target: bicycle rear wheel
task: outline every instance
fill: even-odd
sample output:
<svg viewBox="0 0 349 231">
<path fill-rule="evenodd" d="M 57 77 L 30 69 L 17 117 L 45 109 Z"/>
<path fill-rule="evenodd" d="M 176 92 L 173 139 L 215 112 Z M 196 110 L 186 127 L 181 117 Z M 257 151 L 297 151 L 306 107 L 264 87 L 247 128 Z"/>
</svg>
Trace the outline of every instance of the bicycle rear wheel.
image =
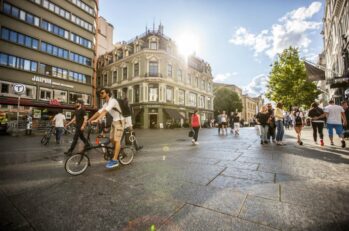
<svg viewBox="0 0 349 231">
<path fill-rule="evenodd" d="M 46 133 L 42 138 L 41 140 L 41 144 L 47 145 L 49 143 L 50 137 L 50 135 L 49 137 Z"/>
<path fill-rule="evenodd" d="M 89 164 L 89 157 L 83 154 L 74 154 L 67 159 L 65 163 L 65 168 L 66 172 L 74 176 L 79 175 L 85 172 Z"/>
<path fill-rule="evenodd" d="M 134 150 L 132 148 L 128 147 L 125 147 L 121 149 L 119 156 L 119 158 L 118 158 L 121 164 L 126 165 L 130 164 L 132 161 L 134 157 Z"/>
</svg>

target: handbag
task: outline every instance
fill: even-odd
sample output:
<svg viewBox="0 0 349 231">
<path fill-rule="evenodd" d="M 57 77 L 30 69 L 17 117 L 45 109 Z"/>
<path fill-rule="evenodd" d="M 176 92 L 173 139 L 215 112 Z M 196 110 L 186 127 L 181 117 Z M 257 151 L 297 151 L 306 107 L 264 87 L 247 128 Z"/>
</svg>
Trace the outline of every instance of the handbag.
<svg viewBox="0 0 349 231">
<path fill-rule="evenodd" d="M 189 137 L 193 137 L 195 133 L 196 132 L 192 129 L 191 129 L 188 134 Z"/>
</svg>

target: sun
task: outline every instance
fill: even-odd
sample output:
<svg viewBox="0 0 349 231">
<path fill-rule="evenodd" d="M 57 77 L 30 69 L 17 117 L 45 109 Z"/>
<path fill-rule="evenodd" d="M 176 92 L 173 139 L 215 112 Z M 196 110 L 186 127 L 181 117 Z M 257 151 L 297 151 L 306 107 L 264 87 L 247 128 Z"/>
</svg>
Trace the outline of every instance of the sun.
<svg viewBox="0 0 349 231">
<path fill-rule="evenodd" d="M 179 35 L 176 40 L 176 44 L 178 49 L 178 52 L 186 57 L 187 57 L 192 54 L 197 52 L 199 48 L 199 40 L 197 36 L 194 33 L 190 32 L 186 32 Z"/>
</svg>

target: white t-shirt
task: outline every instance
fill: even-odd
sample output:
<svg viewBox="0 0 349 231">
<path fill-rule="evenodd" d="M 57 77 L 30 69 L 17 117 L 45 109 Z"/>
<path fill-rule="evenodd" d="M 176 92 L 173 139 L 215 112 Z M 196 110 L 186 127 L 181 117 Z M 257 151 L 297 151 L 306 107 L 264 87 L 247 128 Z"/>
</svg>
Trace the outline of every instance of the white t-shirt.
<svg viewBox="0 0 349 231">
<path fill-rule="evenodd" d="M 55 127 L 64 127 L 64 122 L 66 119 L 66 117 L 61 113 L 59 113 L 54 116 L 55 123 Z"/>
<path fill-rule="evenodd" d="M 326 106 L 324 110 L 325 113 L 328 113 L 327 122 L 329 124 L 342 124 L 341 115 L 342 112 L 344 112 L 344 110 L 341 106 L 333 104 L 329 104 L 331 105 Z"/>
<path fill-rule="evenodd" d="M 117 100 L 113 98 L 110 98 L 109 101 L 104 103 L 102 108 L 97 112 L 101 113 L 104 109 L 113 117 L 113 121 L 117 121 L 125 119 L 124 118 L 119 112 L 113 109 L 113 108 L 117 108 L 120 112 L 121 110 L 119 104 Z"/>
</svg>

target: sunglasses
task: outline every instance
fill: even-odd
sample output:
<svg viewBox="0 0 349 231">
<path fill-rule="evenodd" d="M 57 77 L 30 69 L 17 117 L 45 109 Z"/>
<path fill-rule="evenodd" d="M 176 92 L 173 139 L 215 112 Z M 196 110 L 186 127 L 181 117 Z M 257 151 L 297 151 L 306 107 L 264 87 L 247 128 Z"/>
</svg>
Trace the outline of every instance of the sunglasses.
<svg viewBox="0 0 349 231">
<path fill-rule="evenodd" d="M 101 92 L 98 94 L 103 95 L 105 94 L 105 92 Z"/>
</svg>

